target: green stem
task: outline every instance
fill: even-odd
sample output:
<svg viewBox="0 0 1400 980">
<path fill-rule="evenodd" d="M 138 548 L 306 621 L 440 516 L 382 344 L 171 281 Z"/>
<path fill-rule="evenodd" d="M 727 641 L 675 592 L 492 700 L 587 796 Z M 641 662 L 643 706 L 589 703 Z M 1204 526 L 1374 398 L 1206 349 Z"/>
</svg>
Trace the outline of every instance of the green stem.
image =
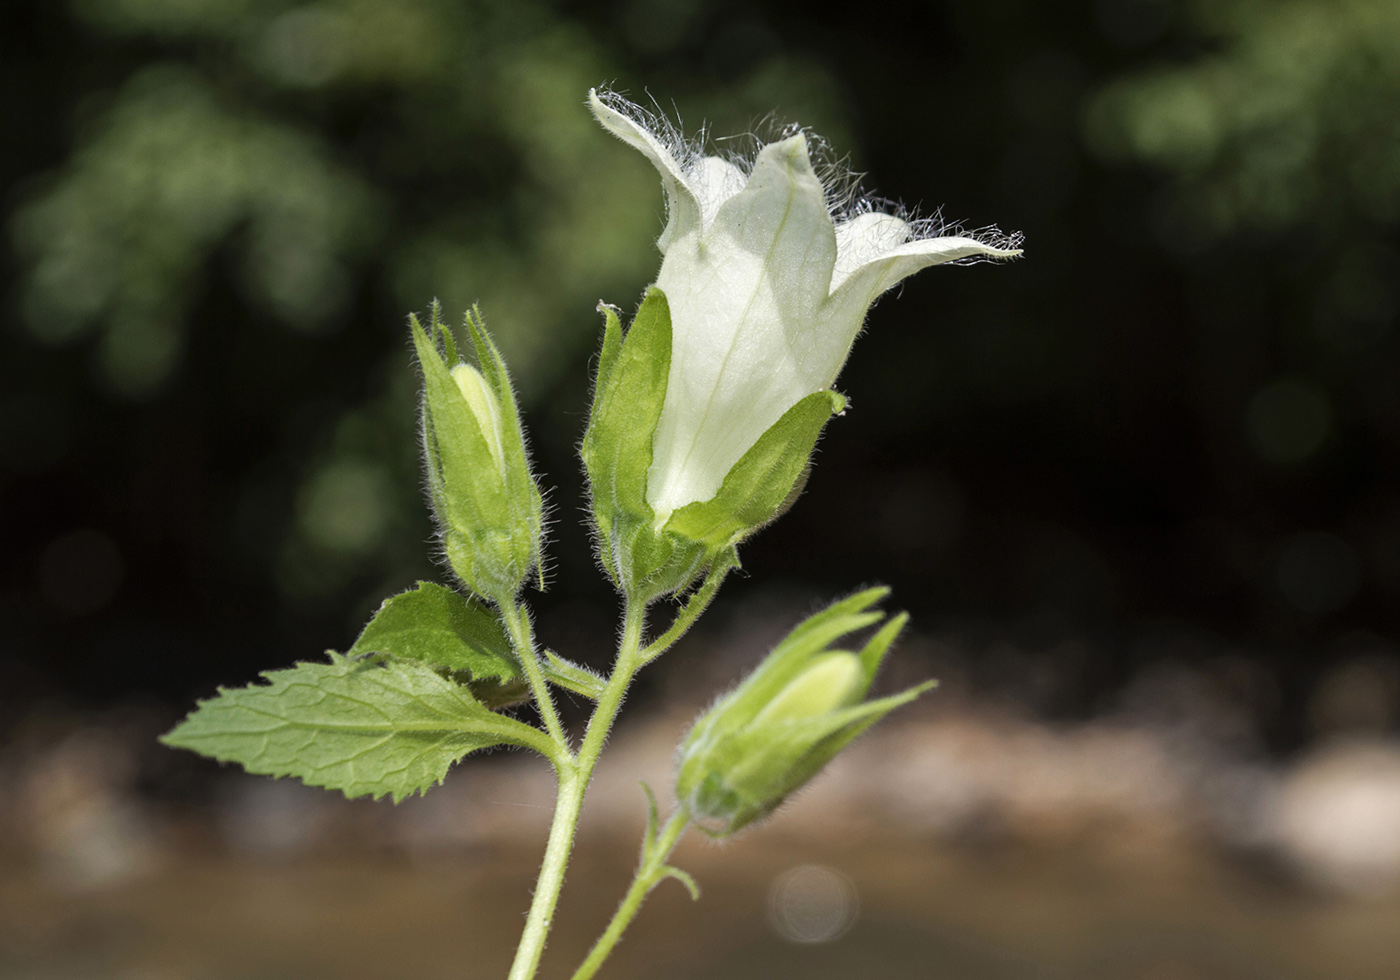
<svg viewBox="0 0 1400 980">
<path fill-rule="evenodd" d="M 666 632 L 649 644 L 642 653 L 643 663 L 649 662 L 659 656 L 682 637 L 710 604 L 728 573 L 738 565 L 737 553 L 731 548 L 715 560 L 700 588 L 695 591 L 676 615 Z"/>
<path fill-rule="evenodd" d="M 501 614 L 529 683 L 537 707 L 550 737 L 567 753 L 570 748 L 556 710 L 551 693 L 540 666 L 528 612 L 521 606 L 512 601 L 499 603 Z M 560 770 L 561 792 L 564 773 Z"/>
<path fill-rule="evenodd" d="M 640 644 L 645 616 L 645 605 L 629 601 L 625 612 L 622 638 L 613 671 L 599 699 L 579 751 L 572 764 L 559 770 L 559 791 L 549 840 L 524 930 L 509 975 L 509 980 L 532 980 L 538 968 L 559 896 L 573 844 L 582 803 L 602 749 L 633 676 L 641 665 Z"/>
<path fill-rule="evenodd" d="M 632 884 L 606 929 L 573 976 L 572 980 L 590 980 L 610 954 L 637 913 L 650 891 L 666 877 L 681 875 L 676 870 L 668 867 L 665 863 L 689 824 L 689 815 L 682 809 L 678 809 L 669 819 L 660 833 L 644 851 Z M 682 881 L 695 893 L 693 885 L 686 876 Z"/>
</svg>

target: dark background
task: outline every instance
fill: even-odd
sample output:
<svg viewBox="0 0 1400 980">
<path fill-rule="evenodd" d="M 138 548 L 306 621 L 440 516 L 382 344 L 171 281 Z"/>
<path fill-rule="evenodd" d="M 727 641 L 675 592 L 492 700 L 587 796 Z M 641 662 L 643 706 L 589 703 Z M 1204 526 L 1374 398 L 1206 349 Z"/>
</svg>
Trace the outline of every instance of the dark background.
<svg viewBox="0 0 1400 980">
<path fill-rule="evenodd" d="M 1168 663 L 1192 670 L 1253 719 L 1265 747 L 1288 753 L 1329 727 L 1394 728 L 1400 571 L 1400 340 L 1394 331 L 1400 294 L 1400 30 L 1389 2 L 1185 5 L 1167 1 L 819 4 L 696 0 L 332 3 L 85 0 L 71 3 L 7 2 L 0 13 L 0 186 L 5 187 L 0 392 L 0 714 L 8 731 L 39 712 L 104 710 L 135 702 L 172 719 L 215 686 L 346 645 L 383 596 L 434 576 L 417 471 L 413 384 L 403 316 L 439 295 L 451 312 L 478 298 L 516 373 L 554 517 L 549 590 L 536 599 L 546 643 L 601 666 L 613 639 L 615 603 L 591 562 L 576 462 L 600 297 L 629 308 L 655 271 L 662 196 L 647 166 L 594 125 L 582 104 L 588 85 L 611 84 L 724 135 L 796 120 L 825 135 L 879 193 L 949 219 L 1025 232 L 1026 257 L 1013 265 L 931 269 L 878 304 L 839 384 L 855 408 L 829 428 L 805 497 L 743 550 L 747 577 L 732 581 L 714 616 L 777 590 L 811 601 L 882 580 L 925 632 L 956 638 L 969 655 L 957 665 L 973 690 L 1052 718 L 1086 718 L 1121 703 L 1136 679 Z"/>
</svg>

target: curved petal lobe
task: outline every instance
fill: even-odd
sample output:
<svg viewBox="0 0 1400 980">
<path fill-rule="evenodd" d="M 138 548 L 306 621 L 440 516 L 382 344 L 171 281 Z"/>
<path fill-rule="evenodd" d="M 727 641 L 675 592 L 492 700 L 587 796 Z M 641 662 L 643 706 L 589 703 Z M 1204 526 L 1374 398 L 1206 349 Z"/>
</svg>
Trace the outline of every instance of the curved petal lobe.
<svg viewBox="0 0 1400 980">
<path fill-rule="evenodd" d="M 592 88 L 589 94 L 589 107 L 602 126 L 616 137 L 641 152 L 655 166 L 661 177 L 667 200 L 668 222 L 658 241 L 658 247 L 664 254 L 673 240 L 700 229 L 701 206 L 683 168 L 668 148 L 642 125 L 610 104 Z"/>
</svg>

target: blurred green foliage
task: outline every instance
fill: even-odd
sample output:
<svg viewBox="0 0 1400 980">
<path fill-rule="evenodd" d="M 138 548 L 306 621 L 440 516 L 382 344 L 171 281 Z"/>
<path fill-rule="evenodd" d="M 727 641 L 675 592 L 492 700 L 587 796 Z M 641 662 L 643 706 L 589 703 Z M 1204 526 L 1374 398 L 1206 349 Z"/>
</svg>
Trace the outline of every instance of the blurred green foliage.
<svg viewBox="0 0 1400 980">
<path fill-rule="evenodd" d="M 1106 86 L 1089 104 L 1086 131 L 1092 146 L 1109 159 L 1135 158 L 1160 168 L 1173 178 L 1166 220 L 1187 247 L 1251 230 L 1280 232 L 1305 224 L 1333 246 L 1347 246 L 1359 223 L 1381 232 L 1400 221 L 1400 116 L 1393 110 L 1400 101 L 1400 6 L 1389 0 L 1192 0 L 1182 6 L 1187 36 L 1199 44 L 1198 51 L 1130 72 Z M 1392 268 L 1376 278 L 1394 281 Z M 1376 300 L 1362 288 L 1362 304 Z"/>
<path fill-rule="evenodd" d="M 22 320 L 32 339 L 47 345 L 92 344 L 99 382 L 120 399 L 159 400 L 186 369 L 186 353 L 198 331 L 241 328 L 207 310 L 212 280 L 226 274 L 246 311 L 329 345 L 355 319 L 373 318 L 385 352 L 401 347 L 404 313 L 438 297 L 450 312 L 480 301 L 529 402 L 567 368 L 578 372 L 595 336 L 597 300 L 631 304 L 651 272 L 661 197 L 648 170 L 605 138 L 582 105 L 587 89 L 619 76 L 619 60 L 583 26 L 543 0 L 329 0 L 317 4 L 282 0 L 79 0 L 71 9 L 82 25 L 117 44 L 140 43 L 147 54 L 114 89 L 85 99 L 71 154 L 18 206 L 10 226 L 24 266 L 19 289 Z M 399 545 L 417 504 L 410 422 L 413 383 L 408 358 L 394 358 L 376 394 L 315 423 L 331 435 L 313 457 L 294 462 L 295 516 L 277 548 L 277 578 L 288 597 L 332 595 L 370 568 L 390 578 L 422 565 Z M 760 60 L 732 87 L 711 88 L 698 101 L 710 115 L 755 117 L 751 105 L 781 104 L 784 86 L 805 92 L 798 109 L 832 87 L 819 68 L 793 69 Z M 644 34 L 658 45 L 684 28 L 685 6 L 636 3 Z M 258 500 L 271 474 L 246 479 L 240 511 L 264 522 Z"/>
<path fill-rule="evenodd" d="M 416 391 L 403 316 L 438 297 L 454 318 L 477 299 L 518 380 L 540 472 L 556 493 L 553 592 L 541 602 L 541 627 L 608 637 L 592 603 L 610 601 L 575 520 L 588 357 L 598 342 L 597 300 L 632 306 L 655 271 L 663 198 L 649 167 L 595 128 L 582 104 L 588 86 L 609 83 L 722 134 L 800 120 L 852 155 L 876 189 L 923 208 L 1026 232 L 1028 257 L 1013 267 L 923 276 L 874 312 L 842 381 L 854 407 L 825 437 L 805 499 L 745 555 L 750 567 L 832 593 L 862 579 L 888 581 L 915 612 L 1022 624 L 1045 649 L 1093 623 L 1124 630 L 1172 619 L 1219 632 L 1301 679 L 1280 696 L 1286 707 L 1329 658 L 1400 633 L 1400 23 L 1388 0 L 1100 0 L 1080 5 L 874 1 L 859 9 L 792 0 L 219 0 L 22 0 L 0 7 L 0 119 L 17 137 L 0 146 L 7 229 L 0 387 L 0 548 L 7 556 L 0 601 L 18 639 L 0 644 L 0 663 L 34 664 L 76 686 L 200 684 L 282 659 L 349 637 L 381 596 L 432 576 L 413 425 Z M 986 670 L 1036 704 L 1091 704 L 1153 646 L 1124 640 L 1078 647 L 1043 691 L 1027 663 L 988 656 Z M 105 600 L 75 612 L 80 588 Z"/>
<path fill-rule="evenodd" d="M 1395 234 L 1400 222 L 1400 28 L 1400 6 L 1390 0 L 1190 0 L 1178 9 L 1186 48 L 1107 83 L 1086 105 L 1085 134 L 1089 145 L 1108 162 L 1146 164 L 1166 179 L 1154 203 L 1153 227 L 1166 248 L 1189 259 L 1225 246 L 1246 244 L 1263 249 L 1289 242 L 1306 323 L 1279 330 L 1285 346 L 1278 374 L 1264 382 L 1248 401 L 1242 426 L 1248 444 L 1264 461 L 1289 467 L 1310 460 L 1346 422 L 1376 415 L 1376 405 L 1355 404 L 1358 384 L 1382 395 L 1364 376 L 1375 370 L 1377 356 L 1394 365 L 1390 333 L 1400 305 L 1400 255 Z M 1246 296 L 1258 286 L 1246 281 L 1236 291 Z M 1390 415 L 1395 394 L 1389 393 L 1383 410 Z"/>
</svg>

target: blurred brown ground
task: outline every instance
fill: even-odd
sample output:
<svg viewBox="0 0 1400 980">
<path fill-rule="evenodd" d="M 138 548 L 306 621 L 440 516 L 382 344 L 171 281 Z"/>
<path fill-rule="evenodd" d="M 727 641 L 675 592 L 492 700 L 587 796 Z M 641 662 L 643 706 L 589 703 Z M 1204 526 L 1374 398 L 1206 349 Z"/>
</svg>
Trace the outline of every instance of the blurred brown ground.
<svg viewBox="0 0 1400 980">
<path fill-rule="evenodd" d="M 770 822 L 721 846 L 689 838 L 675 858 L 705 889 L 698 906 L 669 882 L 657 891 L 604 975 L 643 978 L 1055 977 L 1148 980 L 1263 978 L 1390 980 L 1400 955 L 1400 749 L 1385 742 L 1338 741 L 1288 766 L 1260 767 L 1122 717 L 1057 728 L 966 703 L 952 710 L 926 709 L 869 736 Z M 4 771 L 5 846 L 0 884 L 0 976 L 10 980 L 205 980 L 498 977 L 506 972 L 547 828 L 551 788 L 545 765 L 521 754 L 469 760 L 428 796 L 392 807 L 226 771 L 207 803 L 165 801 L 138 786 L 133 727 L 56 730 L 8 755 Z M 643 805 L 635 778 L 666 786 L 671 751 L 689 716 L 676 714 L 624 721 L 594 785 L 542 977 L 567 977 L 620 898 L 635 857 Z"/>
</svg>

